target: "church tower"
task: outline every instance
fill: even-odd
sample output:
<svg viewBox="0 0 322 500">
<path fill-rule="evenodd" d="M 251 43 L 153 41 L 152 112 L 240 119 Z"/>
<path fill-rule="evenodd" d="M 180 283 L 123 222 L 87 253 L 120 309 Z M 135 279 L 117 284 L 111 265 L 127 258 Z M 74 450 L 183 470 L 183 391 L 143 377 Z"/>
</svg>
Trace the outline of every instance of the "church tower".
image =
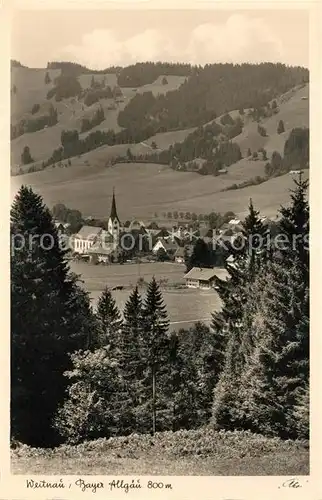
<svg viewBox="0 0 322 500">
<path fill-rule="evenodd" d="M 113 240 L 114 244 L 119 244 L 120 226 L 121 226 L 120 221 L 117 214 L 116 207 L 115 195 L 114 188 L 113 189 L 113 193 L 111 211 L 110 216 L 108 222 L 108 232 L 113 236 Z"/>
</svg>

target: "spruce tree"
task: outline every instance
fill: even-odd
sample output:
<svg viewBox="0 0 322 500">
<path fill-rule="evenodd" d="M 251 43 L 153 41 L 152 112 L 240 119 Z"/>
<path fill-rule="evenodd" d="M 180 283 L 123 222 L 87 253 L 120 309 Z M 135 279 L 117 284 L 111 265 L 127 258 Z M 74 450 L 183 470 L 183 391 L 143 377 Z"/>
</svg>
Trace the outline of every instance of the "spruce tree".
<svg viewBox="0 0 322 500">
<path fill-rule="evenodd" d="M 11 267 L 11 436 L 33 446 L 50 446 L 60 441 L 52 426 L 52 422 L 56 409 L 63 399 L 66 386 L 64 372 L 70 366 L 69 353 L 87 346 L 91 315 L 88 299 L 78 288 L 75 277 L 70 274 L 66 259 L 67 251 L 60 247 L 58 234 L 49 210 L 43 203 L 42 198 L 33 192 L 31 188 L 22 186 L 13 202 L 11 212 L 11 240 L 12 244 Z"/>
<path fill-rule="evenodd" d="M 121 315 L 119 310 L 109 288 L 105 286 L 105 288 L 100 296 L 98 301 L 96 315 L 98 323 L 99 333 L 99 345 L 108 348 L 111 353 L 119 351 L 120 334 L 122 323 Z"/>
<path fill-rule="evenodd" d="M 27 164 L 32 163 L 34 160 L 31 155 L 30 152 L 30 150 L 28 146 L 25 146 L 21 155 L 21 160 L 22 164 L 26 165 Z"/>
<path fill-rule="evenodd" d="M 120 400 L 122 405 L 123 420 L 122 425 L 125 431 L 129 430 L 134 431 L 140 431 L 140 421 L 137 421 L 135 408 L 142 404 L 144 397 L 143 378 L 144 380 L 145 361 L 143 353 L 142 339 L 143 329 L 142 306 L 142 300 L 137 286 L 133 291 L 125 305 L 123 313 L 124 319 L 121 331 L 120 348 L 120 370 L 123 387 Z"/>
<path fill-rule="evenodd" d="M 208 245 L 203 239 L 199 238 L 196 242 L 194 246 L 193 251 L 189 259 L 188 258 L 187 272 L 194 267 L 212 267 L 212 255 Z"/>
<path fill-rule="evenodd" d="M 154 277 L 149 284 L 143 306 L 143 350 L 146 363 L 149 370 L 150 387 L 152 390 L 152 432 L 156 432 L 156 410 L 157 394 L 160 389 L 160 383 L 157 389 L 157 374 L 162 374 L 162 366 L 167 361 L 169 352 L 169 341 L 168 334 L 169 322 L 166 310 L 160 289 Z"/>
<path fill-rule="evenodd" d="M 186 349 L 186 342 L 182 341 L 181 334 L 186 332 L 180 332 L 180 334 L 173 332 L 170 337 L 169 346 L 169 365 L 164 392 L 167 400 L 168 414 L 167 422 L 165 422 L 166 428 L 173 431 L 180 429 L 191 429 L 195 428 L 199 425 L 201 425 L 199 412 L 200 405 L 198 405 L 198 377 L 196 359 L 196 352 L 191 353 L 191 349 Z"/>
<path fill-rule="evenodd" d="M 278 134 L 280 134 L 284 132 L 285 130 L 284 124 L 283 120 L 280 120 L 278 124 L 277 131 Z"/>
<path fill-rule="evenodd" d="M 226 268 L 229 274 L 229 278 L 225 280 L 216 277 L 217 292 L 223 302 L 223 306 L 220 312 L 213 315 L 212 327 L 217 334 L 222 335 L 224 330 L 230 332 L 235 328 L 239 328 L 244 303 L 246 298 L 245 293 L 247 284 L 253 281 L 258 271 L 265 263 L 270 255 L 268 233 L 268 229 L 263 224 L 260 218 L 259 212 L 254 209 L 252 201 L 250 199 L 249 209 L 249 213 L 242 225 L 242 235 L 234 241 L 231 249 L 234 259 L 233 263 L 226 263 Z"/>
<path fill-rule="evenodd" d="M 249 213 L 242 225 L 242 236 L 233 244 L 232 253 L 235 260 L 231 263 L 225 263 L 229 276 L 227 280 L 216 279 L 217 291 L 223 303 L 222 310 L 213 314 L 212 327 L 216 341 L 218 361 L 221 371 L 219 376 L 214 377 L 214 383 L 218 383 L 215 389 L 213 409 L 213 420 L 218 425 L 225 425 L 227 418 L 233 425 L 237 425 L 233 410 L 234 403 L 237 399 L 239 379 L 246 361 L 250 340 L 245 332 L 245 306 L 248 302 L 251 290 L 254 286 L 254 282 L 261 269 L 265 267 L 267 260 L 271 257 L 269 247 L 268 230 L 263 224 L 260 218 L 259 212 L 254 209 L 252 201 L 250 199 Z"/>
<path fill-rule="evenodd" d="M 278 263 L 271 263 L 262 285 L 262 298 L 258 304 L 257 313 L 261 319 L 253 327 L 253 335 L 256 341 L 253 353 L 248 359 L 241 381 L 240 397 L 244 401 L 241 414 L 245 426 L 257 432 L 272 435 L 277 435 L 283 438 L 296 438 L 298 433 L 294 411 L 299 400 L 300 393 L 307 387 L 309 380 L 309 327 L 308 288 L 303 302 L 301 293 L 302 285 L 302 278 L 297 258 L 289 269 Z"/>
<path fill-rule="evenodd" d="M 287 207 L 281 207 L 280 212 L 282 216 L 279 225 L 281 232 L 287 239 L 287 243 L 285 247 L 282 245 L 277 245 L 278 253 L 282 260 L 284 266 L 291 266 L 295 258 L 297 258 L 302 272 L 304 282 L 308 284 L 309 274 L 309 243 L 308 239 L 309 233 L 309 207 L 307 199 L 307 194 L 310 181 L 302 179 L 302 173 L 300 173 L 298 179 L 294 179 L 295 189 L 291 190 L 291 204 Z"/>
<path fill-rule="evenodd" d="M 307 183 L 299 179 L 291 196 L 292 202 L 290 207 L 281 209 L 282 217 L 280 227 L 292 242 L 271 255 L 272 260 L 257 273 L 255 280 L 246 287 L 246 298 L 243 310 L 239 338 L 235 340 L 235 350 L 233 345 L 227 349 L 225 367 L 214 394 L 213 421 L 219 426 L 229 426 L 235 428 L 242 428 L 270 435 L 277 435 L 284 438 L 301 436 L 306 433 L 308 405 L 303 395 L 307 389 L 309 381 L 309 251 L 306 244 L 309 222 L 308 206 L 306 198 Z M 300 428 L 297 419 L 298 411 L 302 411 L 303 421 Z M 229 344 L 234 341 L 230 333 Z M 293 239 L 293 235 L 302 236 Z M 231 349 L 233 356 L 228 353 Z"/>
</svg>

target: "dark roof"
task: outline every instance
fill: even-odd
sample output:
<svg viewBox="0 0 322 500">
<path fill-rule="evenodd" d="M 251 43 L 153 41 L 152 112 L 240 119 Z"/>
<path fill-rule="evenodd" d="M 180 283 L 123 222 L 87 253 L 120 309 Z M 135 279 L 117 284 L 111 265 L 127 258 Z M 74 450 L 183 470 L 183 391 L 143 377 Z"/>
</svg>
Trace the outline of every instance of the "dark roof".
<svg viewBox="0 0 322 500">
<path fill-rule="evenodd" d="M 113 193 L 112 202 L 110 218 L 113 220 L 117 219 L 120 222 L 118 217 L 116 209 L 116 205 L 114 189 L 113 188 Z"/>
<path fill-rule="evenodd" d="M 98 235 L 102 232 L 102 228 L 92 226 L 84 225 L 80 230 L 74 237 L 78 239 L 82 239 L 86 240 L 87 239 L 91 240 L 96 239 Z"/>
<path fill-rule="evenodd" d="M 216 276 L 220 277 L 222 279 L 228 276 L 228 272 L 224 269 L 216 268 L 200 268 L 194 267 L 183 277 L 186 279 L 193 279 L 205 281 L 208 281 L 212 279 Z"/>
</svg>

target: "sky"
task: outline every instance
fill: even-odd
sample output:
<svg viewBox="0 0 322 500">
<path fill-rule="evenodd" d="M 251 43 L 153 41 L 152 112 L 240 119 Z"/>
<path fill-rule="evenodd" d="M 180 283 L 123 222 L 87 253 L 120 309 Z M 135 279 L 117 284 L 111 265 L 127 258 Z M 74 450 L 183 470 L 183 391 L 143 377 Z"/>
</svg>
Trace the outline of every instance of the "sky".
<svg viewBox="0 0 322 500">
<path fill-rule="evenodd" d="M 58 60 L 77 62 L 93 69 L 102 69 L 115 65 L 123 66 L 142 61 L 157 61 L 184 62 L 203 65 L 208 63 L 225 62 L 241 63 L 246 62 L 256 63 L 264 61 L 277 62 L 308 67 L 309 61 L 308 49 L 309 43 L 309 20 L 307 10 L 254 10 L 248 11 L 224 10 L 112 10 L 71 11 L 66 10 L 54 11 L 43 10 L 25 11 L 14 11 L 11 33 L 11 57 L 30 67 L 46 67 L 48 61 Z"/>
</svg>

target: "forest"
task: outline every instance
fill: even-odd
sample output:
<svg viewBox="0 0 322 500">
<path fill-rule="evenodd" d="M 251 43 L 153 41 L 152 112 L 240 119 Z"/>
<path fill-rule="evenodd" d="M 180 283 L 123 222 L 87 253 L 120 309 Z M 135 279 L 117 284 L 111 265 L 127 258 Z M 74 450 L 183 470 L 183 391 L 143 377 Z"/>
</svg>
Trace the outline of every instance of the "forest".
<svg viewBox="0 0 322 500">
<path fill-rule="evenodd" d="M 307 200 L 308 183 L 300 175 L 295 181 L 288 205 L 280 208 L 279 233 L 284 238 L 269 238 L 269 230 L 250 200 L 248 214 L 242 224 L 242 244 L 233 249 L 233 263 L 226 262 L 229 280 L 216 279 L 216 289 L 223 303 L 222 311 L 214 312 L 211 328 L 199 323 L 189 330 L 170 332 L 167 312 L 159 283 L 153 277 L 143 298 L 138 287 L 134 287 L 122 311 L 118 309 L 108 286 L 101 294 L 96 312 L 92 309 L 88 295 L 79 284 L 79 277 L 71 273 L 67 259 L 68 250 L 61 247 L 51 213 L 42 200 L 30 187 L 22 186 L 11 206 L 11 438 L 33 446 L 51 447 L 64 442 L 72 444 L 101 437 L 153 433 L 164 430 L 195 429 L 210 425 L 213 429 L 249 431 L 266 436 L 277 436 L 283 439 L 309 438 L 309 206 Z M 47 244 L 34 237 L 41 234 L 54 243 L 49 252 Z M 32 236 L 33 245 L 15 244 L 23 238 L 27 243 Z"/>
</svg>

